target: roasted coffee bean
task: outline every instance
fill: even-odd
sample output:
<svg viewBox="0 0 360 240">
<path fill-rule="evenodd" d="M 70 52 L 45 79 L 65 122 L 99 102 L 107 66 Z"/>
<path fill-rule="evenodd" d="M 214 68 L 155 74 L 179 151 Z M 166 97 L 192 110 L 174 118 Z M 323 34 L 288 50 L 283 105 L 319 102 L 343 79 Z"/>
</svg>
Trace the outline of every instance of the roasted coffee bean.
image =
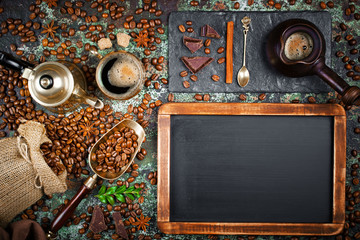
<svg viewBox="0 0 360 240">
<path fill-rule="evenodd" d="M 258 99 L 261 101 L 265 100 L 266 96 L 266 95 L 267 94 L 263 93 L 259 95 Z"/>
<path fill-rule="evenodd" d="M 193 6 L 198 6 L 199 4 L 199 2 L 194 0 L 190 2 L 190 5 Z"/>
<path fill-rule="evenodd" d="M 220 79 L 221 78 L 217 75 L 212 75 L 212 77 L 211 77 L 213 81 L 218 82 Z"/>
<path fill-rule="evenodd" d="M 239 9 L 240 7 L 240 3 L 238 2 L 237 1 L 234 5 L 234 9 Z"/>
<path fill-rule="evenodd" d="M 239 98 L 241 101 L 245 101 L 247 97 L 246 96 L 245 94 L 240 94 Z"/>
<path fill-rule="evenodd" d="M 186 25 L 190 26 L 194 23 L 192 21 L 186 21 Z"/>
<path fill-rule="evenodd" d="M 308 98 L 308 102 L 311 103 L 316 103 L 316 99 L 312 96 L 309 96 Z"/>
<path fill-rule="evenodd" d="M 225 57 L 222 57 L 218 59 L 217 63 L 220 64 L 221 64 L 225 62 Z"/>
<path fill-rule="evenodd" d="M 321 1 L 320 4 L 320 8 L 322 9 L 326 9 L 326 5 L 325 2 Z"/>
<path fill-rule="evenodd" d="M 207 39 L 204 44 L 205 47 L 209 47 L 211 43 L 211 39 Z"/>
<path fill-rule="evenodd" d="M 347 30 L 347 26 L 343 23 L 342 22 L 339 26 L 341 27 L 339 28 L 343 31 L 346 31 Z"/>
<path fill-rule="evenodd" d="M 204 50 L 205 54 L 210 54 L 211 52 L 209 48 L 205 48 Z"/>
<path fill-rule="evenodd" d="M 195 31 L 194 30 L 192 27 L 188 27 L 187 30 L 187 32 L 191 33 Z"/>
<path fill-rule="evenodd" d="M 179 31 L 184 33 L 186 30 L 184 25 L 179 25 L 178 27 Z"/>
<path fill-rule="evenodd" d="M 219 54 L 223 53 L 225 49 L 224 47 L 219 47 L 217 51 Z"/>
<path fill-rule="evenodd" d="M 174 94 L 170 93 L 169 93 L 168 97 L 168 101 L 171 102 L 175 101 L 174 100 Z M 1 126 L 1 125 L 0 124 L 0 126 Z"/>
<path fill-rule="evenodd" d="M 183 84 L 184 88 L 189 88 L 190 87 L 190 83 L 187 81 L 183 81 Z"/>
<path fill-rule="evenodd" d="M 195 75 L 191 75 L 190 78 L 192 81 L 196 82 L 198 79 L 199 78 Z"/>
<path fill-rule="evenodd" d="M 199 94 L 195 94 L 194 98 L 198 101 L 202 101 L 203 97 L 203 96 Z"/>
<path fill-rule="evenodd" d="M 189 73 L 185 70 L 181 72 L 180 73 L 181 78 L 182 77 L 186 77 L 188 74 Z"/>
</svg>

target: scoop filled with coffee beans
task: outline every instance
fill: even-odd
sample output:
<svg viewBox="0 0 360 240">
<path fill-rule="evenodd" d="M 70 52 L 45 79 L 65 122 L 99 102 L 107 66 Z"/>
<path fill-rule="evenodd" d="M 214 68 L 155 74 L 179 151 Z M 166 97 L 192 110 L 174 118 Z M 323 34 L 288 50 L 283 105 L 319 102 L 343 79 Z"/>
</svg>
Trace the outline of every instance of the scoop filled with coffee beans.
<svg viewBox="0 0 360 240">
<path fill-rule="evenodd" d="M 94 171 L 95 175 L 88 177 L 80 188 L 77 193 L 69 202 L 61 212 L 56 216 L 51 225 L 48 235 L 52 237 L 56 236 L 56 232 L 66 223 L 67 219 L 71 217 L 77 206 L 85 196 L 91 191 L 95 184 L 98 176 L 104 179 L 110 180 L 114 180 L 120 177 L 130 166 L 141 147 L 141 145 L 145 138 L 145 133 L 143 128 L 137 122 L 128 119 L 124 119 L 116 125 L 96 142 L 90 151 L 88 161 L 91 168 Z"/>
</svg>

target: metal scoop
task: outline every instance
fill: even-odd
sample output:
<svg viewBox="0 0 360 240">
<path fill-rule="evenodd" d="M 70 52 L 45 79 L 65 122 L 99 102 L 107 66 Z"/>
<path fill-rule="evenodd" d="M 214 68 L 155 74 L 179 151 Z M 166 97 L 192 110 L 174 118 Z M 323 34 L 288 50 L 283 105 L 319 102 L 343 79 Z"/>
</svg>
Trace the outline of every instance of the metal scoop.
<svg viewBox="0 0 360 240">
<path fill-rule="evenodd" d="M 116 125 L 99 139 L 92 148 L 89 154 L 88 158 L 88 162 L 92 170 L 95 174 L 87 178 L 76 194 L 69 202 L 61 212 L 56 216 L 51 225 L 50 230 L 46 236 L 50 239 L 55 239 L 57 231 L 61 228 L 72 215 L 78 205 L 87 194 L 91 192 L 97 180 L 98 176 L 104 179 L 110 180 L 114 180 L 118 178 L 123 175 L 133 162 L 136 155 L 140 149 L 141 145 L 145 138 L 145 133 L 143 128 L 136 122 L 132 120 L 125 119 L 120 122 Z M 97 151 L 99 147 L 99 145 L 105 142 L 108 136 L 112 134 L 123 127 L 128 127 L 134 130 L 138 137 L 137 141 L 138 145 L 131 157 L 130 161 L 125 166 L 121 168 L 121 171 L 113 173 L 107 172 L 100 172 L 96 171 L 97 162 L 91 160 L 91 155 Z"/>
</svg>

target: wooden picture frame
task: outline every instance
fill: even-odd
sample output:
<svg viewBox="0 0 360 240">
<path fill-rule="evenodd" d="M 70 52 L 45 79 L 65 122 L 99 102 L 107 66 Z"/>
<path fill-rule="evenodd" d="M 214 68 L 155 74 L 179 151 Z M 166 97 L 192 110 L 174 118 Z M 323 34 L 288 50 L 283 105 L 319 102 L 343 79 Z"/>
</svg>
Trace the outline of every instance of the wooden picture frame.
<svg viewBox="0 0 360 240">
<path fill-rule="evenodd" d="M 345 190 L 346 168 L 346 115 L 344 109 L 340 105 L 334 104 L 291 104 L 269 103 L 169 103 L 162 106 L 159 111 L 158 120 L 158 182 L 157 223 L 160 230 L 167 234 L 216 234 L 227 235 L 231 234 L 256 235 L 334 235 L 338 234 L 342 231 L 345 221 Z M 291 116 L 334 116 L 334 125 L 333 182 L 333 195 L 332 222 L 326 223 L 253 223 L 231 222 L 170 222 L 170 155 L 171 115 L 269 115 L 282 116 L 286 115 Z"/>
</svg>

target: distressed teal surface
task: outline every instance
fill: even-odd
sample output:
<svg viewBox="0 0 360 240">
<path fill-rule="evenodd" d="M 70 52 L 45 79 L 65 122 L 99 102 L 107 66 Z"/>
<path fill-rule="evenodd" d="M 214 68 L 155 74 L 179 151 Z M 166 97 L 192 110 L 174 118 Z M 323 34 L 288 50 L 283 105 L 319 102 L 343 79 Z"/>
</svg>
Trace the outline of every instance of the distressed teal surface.
<svg viewBox="0 0 360 240">
<path fill-rule="evenodd" d="M 145 201 L 141 206 L 143 214 L 152 218 L 150 225 L 146 232 L 138 231 L 135 235 L 143 234 L 152 236 L 160 232 L 156 226 L 156 209 L 157 187 L 151 185 L 147 179 L 148 172 L 157 170 L 157 111 L 153 111 L 151 116 L 145 115 L 145 120 L 150 120 L 150 124 L 146 131 L 147 140 L 144 146 L 149 152 L 144 161 L 135 160 L 140 166 L 139 170 L 140 174 L 134 182 L 146 182 L 148 190 L 145 195 Z M 247 0 L 231 1 L 225 1 L 211 0 L 207 1 L 201 0 L 199 6 L 191 7 L 190 0 L 170 1 L 163 0 L 158 3 L 165 15 L 161 17 L 164 23 L 169 12 L 174 10 L 185 11 L 278 11 L 273 7 L 269 7 L 266 0 L 256 0 L 252 6 L 247 6 Z M 351 182 L 350 169 L 351 165 L 359 160 L 351 156 L 350 151 L 354 149 L 359 150 L 359 136 L 353 133 L 354 127 L 359 127 L 358 118 L 360 111 L 358 107 L 352 107 L 347 113 L 347 171 L 347 185 L 351 186 L 353 190 L 359 190 L 359 186 L 354 186 Z M 95 94 L 111 105 L 114 111 L 126 112 L 128 104 L 139 105 L 145 93 L 149 93 L 153 99 L 161 99 L 164 103 L 167 102 L 168 90 L 167 85 L 161 84 L 160 89 L 156 90 L 152 85 L 148 88 L 144 88 L 139 95 L 128 101 L 115 101 L 107 99 L 96 89 Z M 327 94 L 267 94 L 264 101 L 258 100 L 258 94 L 246 94 L 247 98 L 245 102 L 267 102 L 288 103 L 295 99 L 306 104 L 308 96 L 314 96 L 318 103 L 324 103 L 328 100 L 335 97 L 335 92 Z M 345 16 L 344 11 L 349 1 L 335 0 L 335 8 L 326 10 L 332 14 L 333 37 L 341 33 L 339 23 L 343 22 L 345 17 L 348 28 L 347 33 L 351 33 L 359 41 L 360 22 Z M 80 180 L 74 181 L 67 192 L 63 194 L 55 194 L 51 200 L 45 198 L 46 204 L 50 208 L 49 212 L 36 212 L 38 222 L 43 217 L 53 218 L 51 211 L 64 202 L 65 199 L 70 199 L 76 192 L 81 183 L 87 176 L 83 176 Z M 344 39 L 338 43 L 333 42 L 332 66 L 349 84 L 360 86 L 360 82 L 355 82 L 345 76 L 346 72 L 340 59 L 335 57 L 335 52 L 342 49 L 348 56 L 351 48 Z M 47 14 L 46 18 L 41 20 L 42 23 L 48 23 L 54 19 L 58 26 L 62 23 L 79 25 L 86 24 L 82 18 L 73 24 L 68 15 L 60 15 L 59 8 L 49 9 L 44 2 L 40 7 Z M 321 10 L 319 5 L 320 1 L 316 0 L 310 5 L 305 4 L 303 0 L 297 0 L 295 5 L 291 6 L 287 1 L 280 1 L 282 5 L 281 11 L 314 10 Z M 82 228 L 83 219 L 80 224 L 62 228 L 59 232 L 58 239 L 86 239 L 85 235 L 78 234 L 79 229 Z M 74 214 L 79 215 L 86 212 L 87 206 L 104 205 L 93 196 L 98 192 L 96 188 L 90 196 L 81 202 Z M 18 48 L 24 51 L 26 56 L 33 52 L 38 58 L 42 54 L 43 48 L 40 44 L 45 35 L 39 35 L 39 40 L 34 46 L 19 44 Z M 211 94 L 210 102 L 240 102 L 238 94 L 218 93 L 220 94 Z M 165 34 L 161 35 L 157 34 L 161 38 L 162 42 L 155 51 L 149 57 L 167 56 L 168 52 L 167 39 L 167 27 L 165 23 Z M 162 239 L 209 239 L 207 235 L 162 235 Z M 120 4 L 126 7 L 125 16 L 132 14 L 136 8 L 142 6 L 142 2 L 127 0 Z M 175 94 L 175 102 L 195 102 L 194 94 L 181 94 Z M 143 50 L 138 48 L 132 40 L 130 45 L 126 50 L 135 54 L 141 58 L 145 57 Z M 74 43 L 78 40 L 82 40 L 84 44 L 92 42 L 84 37 L 85 33 L 78 31 L 71 39 Z M 159 73 L 161 78 L 167 78 L 167 67 L 161 73 L 150 67 L 146 76 L 150 77 L 152 73 Z M 290 236 L 257 236 L 256 239 L 290 239 Z M 98 52 L 103 55 L 115 50 L 124 50 L 113 41 L 113 48 Z M 131 32 L 122 28 L 123 16 L 121 22 L 117 20 L 115 32 Z M 110 239 L 114 232 L 109 230 L 102 233 L 103 239 Z M 87 65 L 95 67 L 97 63 L 96 57 L 90 57 Z M 358 224 L 349 230 L 349 236 L 353 236 L 360 228 Z M 238 239 L 239 236 L 218 236 L 218 239 Z M 10 9 L 14 9 L 10 1 L 1 1 L 0 5 L 10 6 Z M 8 48 L 10 41 L 0 39 L 0 43 Z M 104 21 L 99 18 L 104 30 L 110 21 Z M 240 8 L 235 10 L 233 6 L 235 2 L 240 2 Z M 76 56 L 80 57 L 84 49 L 77 49 Z M 315 239 L 335 239 L 335 237 L 318 237 Z M 126 174 L 118 180 L 126 180 L 130 174 Z M 351 57 L 359 65 L 357 55 Z M 359 3 L 355 3 L 357 13 L 359 10 Z M 149 13 L 143 13 L 141 17 L 148 17 Z M 46 60 L 56 60 L 54 55 Z M 62 43 L 66 40 L 58 34 Z M 311 237 L 300 237 L 300 239 L 311 239 Z M 59 5 L 63 6 L 63 1 L 59 1 Z M 31 3 L 24 1 L 24 5 Z M 252 57 L 248 56 L 248 62 Z M 4 20 L 1 14 L 0 19 Z M 19 215 L 15 220 L 20 219 Z M 360 210 L 357 205 L 356 209 Z M 104 184 L 111 185 L 106 182 Z"/>
</svg>

